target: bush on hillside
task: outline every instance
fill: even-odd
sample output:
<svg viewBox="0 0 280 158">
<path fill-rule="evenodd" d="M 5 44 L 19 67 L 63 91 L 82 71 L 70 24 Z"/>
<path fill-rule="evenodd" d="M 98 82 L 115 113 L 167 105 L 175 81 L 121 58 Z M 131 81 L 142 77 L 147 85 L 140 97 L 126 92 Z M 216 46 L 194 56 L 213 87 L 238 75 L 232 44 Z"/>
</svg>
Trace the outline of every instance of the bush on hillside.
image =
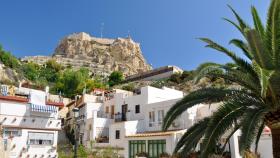
<svg viewBox="0 0 280 158">
<path fill-rule="evenodd" d="M 18 68 L 20 64 L 19 63 L 18 59 L 9 52 L 8 52 L 4 50 L 3 49 L 1 45 L 0 46 L 0 59 L 3 64 L 8 67 L 13 68 Z"/>
<path fill-rule="evenodd" d="M 108 83 L 110 87 L 114 86 L 115 85 L 120 84 L 124 79 L 123 73 L 119 71 L 115 71 L 111 73 L 109 77 Z"/>
</svg>

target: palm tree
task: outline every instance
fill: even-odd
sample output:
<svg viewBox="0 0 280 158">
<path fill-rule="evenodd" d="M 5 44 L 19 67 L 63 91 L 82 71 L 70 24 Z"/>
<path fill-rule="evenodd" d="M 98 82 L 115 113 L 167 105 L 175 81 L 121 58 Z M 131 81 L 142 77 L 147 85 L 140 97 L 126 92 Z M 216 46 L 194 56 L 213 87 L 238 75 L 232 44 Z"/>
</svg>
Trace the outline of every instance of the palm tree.
<svg viewBox="0 0 280 158">
<path fill-rule="evenodd" d="M 233 62 L 225 65 L 214 63 L 209 63 L 201 65 L 198 69 L 197 75 L 195 80 L 199 81 L 202 77 L 221 78 L 225 80 L 238 85 L 239 86 L 230 86 L 203 88 L 190 93 L 172 107 L 167 113 L 164 119 L 163 130 L 167 130 L 175 119 L 186 110 L 200 103 L 206 103 L 217 102 L 221 103 L 218 109 L 210 116 L 203 119 L 192 126 L 188 130 L 182 137 L 173 152 L 185 155 L 196 149 L 198 143 L 202 140 L 201 158 L 204 158 L 213 153 L 215 147 L 219 140 L 226 132 L 230 133 L 228 138 L 239 129 L 241 130 L 240 146 L 240 153 L 242 154 L 251 147 L 254 142 L 256 145 L 255 151 L 257 151 L 257 145 L 261 135 L 264 126 L 270 127 L 272 135 L 274 158 L 280 158 L 280 0 L 272 0 L 269 9 L 266 25 L 264 26 L 260 19 L 257 11 L 254 6 L 251 9 L 254 25 L 251 27 L 229 6 L 238 21 L 237 23 L 225 18 L 225 19 L 240 31 L 244 38 L 242 39 L 232 39 L 230 43 L 241 49 L 247 59 L 244 59 L 238 56 L 233 52 L 207 38 L 201 38 L 201 40 L 207 43 L 207 47 L 209 47 L 225 54 L 231 58 Z"/>
</svg>

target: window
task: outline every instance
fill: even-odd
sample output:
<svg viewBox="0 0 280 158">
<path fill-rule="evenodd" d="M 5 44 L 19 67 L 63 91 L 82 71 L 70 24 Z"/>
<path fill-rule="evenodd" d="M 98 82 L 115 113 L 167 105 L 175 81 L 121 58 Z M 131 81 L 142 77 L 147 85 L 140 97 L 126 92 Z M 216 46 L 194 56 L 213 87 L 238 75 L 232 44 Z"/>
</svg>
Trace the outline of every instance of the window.
<svg viewBox="0 0 280 158">
<path fill-rule="evenodd" d="M 158 123 L 161 124 L 163 120 L 164 116 L 164 110 L 159 110 L 158 113 Z"/>
<path fill-rule="evenodd" d="M 105 113 L 109 113 L 109 108 L 110 107 L 106 106 Z"/>
<path fill-rule="evenodd" d="M 146 141 L 144 140 L 132 140 L 130 141 L 129 142 L 129 158 L 135 158 L 135 155 L 142 152 L 146 152 Z"/>
<path fill-rule="evenodd" d="M 21 136 L 21 130 L 17 129 L 9 128 L 4 128 L 3 131 L 3 136 L 4 138 L 11 137 L 17 137 Z"/>
<path fill-rule="evenodd" d="M 30 145 L 52 145 L 54 140 L 54 134 L 52 133 L 45 133 L 33 132 L 29 132 L 28 135 L 28 139 L 27 143 Z"/>
<path fill-rule="evenodd" d="M 149 158 L 157 158 L 159 157 L 162 152 L 163 154 L 166 150 L 166 140 L 148 140 L 148 150 Z"/>
<path fill-rule="evenodd" d="M 152 111 L 150 112 L 149 113 L 149 127 L 152 127 L 155 121 L 155 113 L 156 112 Z"/>
<path fill-rule="evenodd" d="M 140 105 L 135 105 L 135 113 L 140 113 Z"/>
<path fill-rule="evenodd" d="M 120 139 L 120 130 L 116 130 L 115 133 L 115 139 Z"/>
<path fill-rule="evenodd" d="M 113 105 L 111 105 L 111 119 L 115 118 L 114 117 L 115 111 L 115 106 Z"/>
</svg>

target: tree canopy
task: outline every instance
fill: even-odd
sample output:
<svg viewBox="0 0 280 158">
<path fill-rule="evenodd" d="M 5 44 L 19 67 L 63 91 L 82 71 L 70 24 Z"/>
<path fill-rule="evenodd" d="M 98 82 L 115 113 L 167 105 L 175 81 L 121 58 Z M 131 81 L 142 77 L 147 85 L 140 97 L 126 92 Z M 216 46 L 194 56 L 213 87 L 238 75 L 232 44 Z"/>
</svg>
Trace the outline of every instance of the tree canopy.
<svg viewBox="0 0 280 158">
<path fill-rule="evenodd" d="M 78 94 L 82 94 L 85 89 L 87 93 L 88 92 L 94 88 L 105 88 L 105 85 L 100 80 L 96 79 L 92 79 L 89 73 L 89 70 L 84 68 L 82 68 L 79 70 L 67 69 L 61 73 L 58 79 L 53 88 L 53 91 L 61 92 L 67 97 L 72 97 Z"/>
<path fill-rule="evenodd" d="M 115 71 L 111 73 L 109 77 L 108 83 L 110 87 L 114 86 L 115 85 L 120 84 L 124 79 L 123 73 L 119 71 Z"/>
</svg>

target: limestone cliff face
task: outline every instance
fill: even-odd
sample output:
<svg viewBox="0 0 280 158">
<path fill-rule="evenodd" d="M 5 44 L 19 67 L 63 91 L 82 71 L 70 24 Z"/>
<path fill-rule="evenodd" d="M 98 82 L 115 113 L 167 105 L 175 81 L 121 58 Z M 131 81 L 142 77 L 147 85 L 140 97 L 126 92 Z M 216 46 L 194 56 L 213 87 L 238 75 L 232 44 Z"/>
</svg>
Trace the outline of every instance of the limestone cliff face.
<svg viewBox="0 0 280 158">
<path fill-rule="evenodd" d="M 6 67 L 0 60 L 0 85 L 1 83 L 8 84 L 15 84 L 21 81 L 24 81 L 24 76 L 23 78 L 22 74 L 19 74 L 14 70 L 8 67 Z"/>
<path fill-rule="evenodd" d="M 103 73 L 108 74 L 114 71 L 122 71 L 126 75 L 130 75 L 146 71 L 151 69 L 151 66 L 147 64 L 147 63 L 141 52 L 140 45 L 132 40 L 131 38 L 120 38 L 114 39 L 98 38 L 92 37 L 85 33 L 79 33 L 70 35 L 61 40 L 54 53 L 52 58 L 56 58 L 58 62 L 78 68 L 83 66 L 88 68 L 93 72 L 97 74 Z"/>
</svg>

